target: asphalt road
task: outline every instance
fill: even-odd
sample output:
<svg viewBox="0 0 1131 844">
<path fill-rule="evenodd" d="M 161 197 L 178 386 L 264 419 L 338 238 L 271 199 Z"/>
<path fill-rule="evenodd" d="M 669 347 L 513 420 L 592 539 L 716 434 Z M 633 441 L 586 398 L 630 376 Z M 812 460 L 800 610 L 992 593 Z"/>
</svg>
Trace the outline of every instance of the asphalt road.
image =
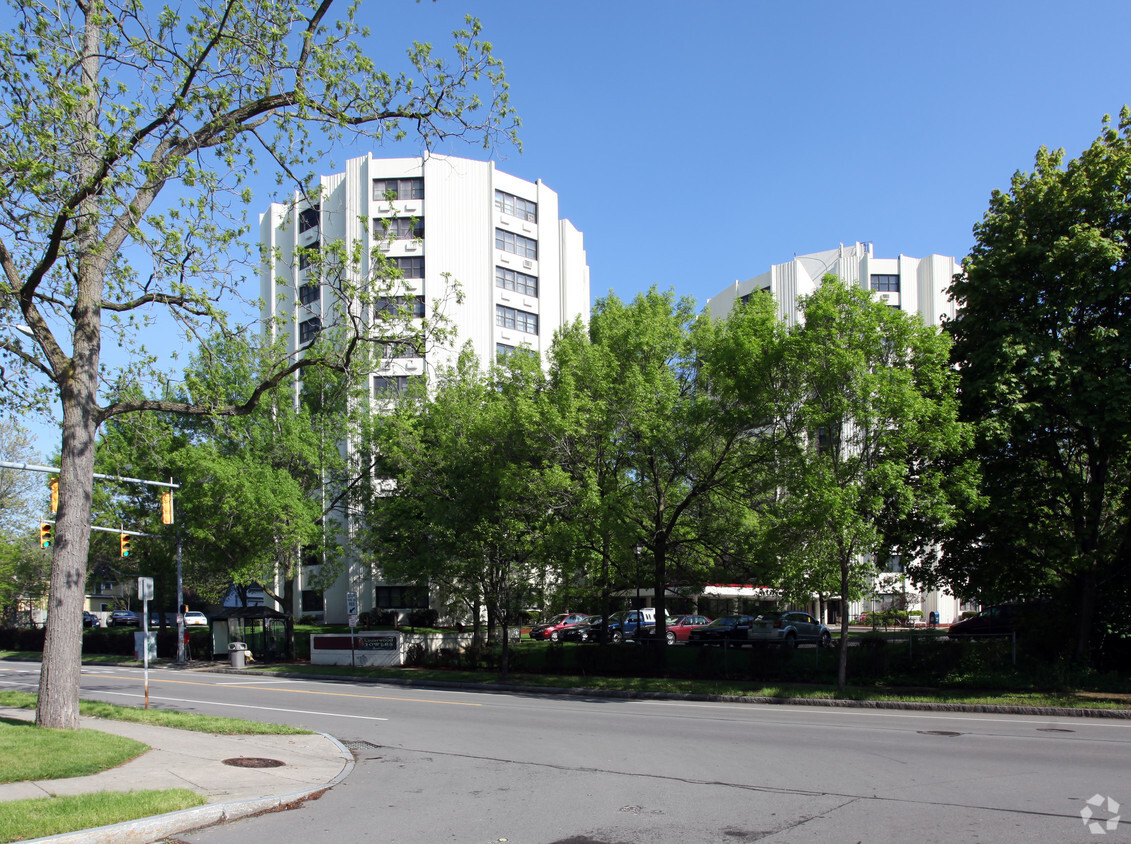
<svg viewBox="0 0 1131 844">
<path fill-rule="evenodd" d="M 664 701 L 640 701 L 414 689 L 392 686 L 247 677 L 158 669 L 150 671 L 150 705 L 296 724 L 332 734 L 353 749 L 359 762 L 345 782 L 303 807 L 180 836 L 190 844 L 365 841 L 539 844 L 632 844 L 636 842 L 1040 842 L 1131 841 L 1131 721 Z M 136 706 L 142 697 L 141 669 L 87 667 L 83 672 L 83 696 Z M 1128 820 L 1102 836 L 1090 832 L 1080 813 L 1096 794 L 1127 806 Z M 1 663 L 0 688 L 34 686 L 38 665 Z M 1106 800 L 1092 811 L 1092 820 L 1109 820 Z"/>
</svg>

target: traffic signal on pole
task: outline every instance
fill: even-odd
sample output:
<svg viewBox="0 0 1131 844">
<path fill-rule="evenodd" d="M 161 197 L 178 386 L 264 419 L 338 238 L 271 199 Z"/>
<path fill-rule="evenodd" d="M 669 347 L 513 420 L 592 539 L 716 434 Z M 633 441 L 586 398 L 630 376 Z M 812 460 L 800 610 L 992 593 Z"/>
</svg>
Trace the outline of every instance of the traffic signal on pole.
<svg viewBox="0 0 1131 844">
<path fill-rule="evenodd" d="M 44 522 L 40 524 L 40 543 L 42 548 L 50 548 L 53 543 L 53 525 L 50 523 Z"/>
<path fill-rule="evenodd" d="M 162 523 L 167 525 L 174 523 L 173 506 L 173 495 L 171 490 L 162 492 L 161 497 Z"/>
<path fill-rule="evenodd" d="M 49 481 L 51 504 L 50 504 L 52 513 L 56 513 L 58 510 L 59 494 L 59 481 L 56 477 Z"/>
<path fill-rule="evenodd" d="M 130 536 L 125 533 L 120 533 L 120 556 L 124 558 L 130 556 Z"/>
</svg>

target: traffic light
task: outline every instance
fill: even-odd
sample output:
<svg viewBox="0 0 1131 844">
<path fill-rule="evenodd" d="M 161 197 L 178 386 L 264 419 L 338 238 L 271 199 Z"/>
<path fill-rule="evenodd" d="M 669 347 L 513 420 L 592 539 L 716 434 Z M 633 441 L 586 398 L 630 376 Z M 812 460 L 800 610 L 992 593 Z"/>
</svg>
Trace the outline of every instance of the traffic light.
<svg viewBox="0 0 1131 844">
<path fill-rule="evenodd" d="M 50 548 L 53 543 L 53 525 L 50 523 L 44 522 L 40 524 L 40 543 L 42 548 Z"/>
<path fill-rule="evenodd" d="M 58 510 L 59 496 L 59 482 L 58 478 L 54 478 L 49 481 L 51 504 L 50 504 L 52 513 L 56 513 Z"/>
<path fill-rule="evenodd" d="M 124 558 L 128 557 L 130 554 L 130 536 L 125 533 L 120 533 L 120 556 Z"/>
<path fill-rule="evenodd" d="M 173 495 L 171 490 L 162 492 L 161 497 L 162 523 L 167 525 L 174 523 L 173 504 Z"/>
</svg>

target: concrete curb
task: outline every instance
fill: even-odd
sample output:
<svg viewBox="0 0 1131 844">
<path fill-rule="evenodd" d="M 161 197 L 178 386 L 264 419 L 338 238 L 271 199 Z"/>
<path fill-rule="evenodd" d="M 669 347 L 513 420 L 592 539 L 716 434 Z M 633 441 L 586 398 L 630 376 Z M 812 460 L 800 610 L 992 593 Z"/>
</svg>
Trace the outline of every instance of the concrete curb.
<svg viewBox="0 0 1131 844">
<path fill-rule="evenodd" d="M 147 844 L 169 836 L 245 817 L 311 798 L 338 784 L 352 772 L 355 764 L 353 754 L 335 738 L 325 733 L 319 733 L 336 746 L 345 763 L 343 769 L 332 781 L 315 787 L 253 799 L 206 805 L 170 813 L 89 829 L 28 840 L 24 843 L 49 842 L 56 844 Z"/>
<path fill-rule="evenodd" d="M 1131 720 L 1131 708 L 1121 709 L 1010 706 L 1000 705 L 892 701 L 789 698 L 597 689 L 548 687 L 493 683 L 464 683 L 452 681 L 356 677 L 318 674 L 275 672 L 269 674 L 253 669 L 217 668 L 196 669 L 207 672 L 282 677 L 290 679 L 313 679 L 349 683 L 366 683 L 452 690 L 481 690 L 582 697 L 659 700 L 678 700 L 748 704 L 920 711 L 934 712 L 1027 715 L 1049 717 L 1093 718 Z"/>
</svg>

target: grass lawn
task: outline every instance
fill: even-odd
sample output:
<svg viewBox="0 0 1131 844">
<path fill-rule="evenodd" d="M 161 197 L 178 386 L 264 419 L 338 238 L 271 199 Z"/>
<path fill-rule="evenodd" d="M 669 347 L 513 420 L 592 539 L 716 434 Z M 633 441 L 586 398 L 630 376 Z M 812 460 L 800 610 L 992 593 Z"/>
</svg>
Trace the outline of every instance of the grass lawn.
<svg viewBox="0 0 1131 844">
<path fill-rule="evenodd" d="M 5 783 L 84 776 L 118 766 L 140 755 L 149 749 L 147 745 L 131 739 L 87 729 L 75 731 L 40 728 L 28 721 L 0 718 L 0 783 Z"/>
<path fill-rule="evenodd" d="M 79 707 L 81 715 L 160 726 L 219 735 L 297 735 L 312 734 L 310 730 L 284 725 L 156 709 L 145 709 L 121 706 L 95 701 L 80 700 Z M 35 709 L 37 694 L 11 691 L 0 691 L 0 705 L 17 708 Z"/>
<path fill-rule="evenodd" d="M 159 790 L 122 793 L 104 792 L 75 796 L 64 796 L 5 802 L 0 817 L 0 842 L 10 842 L 65 833 L 157 815 L 201 805 L 206 802 L 202 796 L 186 789 Z"/>
</svg>

